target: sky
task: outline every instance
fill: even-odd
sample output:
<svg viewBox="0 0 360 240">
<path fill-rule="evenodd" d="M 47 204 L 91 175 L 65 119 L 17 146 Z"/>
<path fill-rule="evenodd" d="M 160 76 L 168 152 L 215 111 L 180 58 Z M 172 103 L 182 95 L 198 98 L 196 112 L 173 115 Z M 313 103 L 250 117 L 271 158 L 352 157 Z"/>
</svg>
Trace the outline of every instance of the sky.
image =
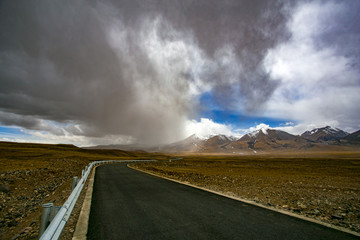
<svg viewBox="0 0 360 240">
<path fill-rule="evenodd" d="M 82 146 L 105 144 L 127 144 L 131 143 L 160 144 L 173 142 L 195 134 L 203 137 L 218 134 L 239 136 L 262 127 L 269 127 L 297 134 L 318 127 L 333 126 L 351 133 L 360 129 L 360 23 L 360 1 L 349 0 L 337 1 L 228 0 L 224 1 L 210 0 L 91 0 L 19 1 L 3 0 L 0 4 L 0 141 L 55 143 L 67 143 Z"/>
</svg>

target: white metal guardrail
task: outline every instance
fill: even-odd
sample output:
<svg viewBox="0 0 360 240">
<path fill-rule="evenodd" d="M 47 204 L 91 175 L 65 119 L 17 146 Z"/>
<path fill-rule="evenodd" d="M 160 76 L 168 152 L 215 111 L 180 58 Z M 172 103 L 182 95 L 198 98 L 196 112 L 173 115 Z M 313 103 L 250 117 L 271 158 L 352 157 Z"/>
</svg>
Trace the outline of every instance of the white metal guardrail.
<svg viewBox="0 0 360 240">
<path fill-rule="evenodd" d="M 90 173 L 93 166 L 110 163 L 124 163 L 141 162 L 158 161 L 156 160 L 107 160 L 105 161 L 96 161 L 89 164 L 85 168 L 82 172 L 82 176 L 73 190 L 69 197 L 64 204 L 58 211 L 56 215 L 53 219 L 49 225 L 40 237 L 40 240 L 57 240 L 60 236 L 62 231 L 70 216 L 76 202 L 86 181 L 88 176 Z M 45 227 L 42 226 L 43 229 L 45 229 Z"/>
</svg>

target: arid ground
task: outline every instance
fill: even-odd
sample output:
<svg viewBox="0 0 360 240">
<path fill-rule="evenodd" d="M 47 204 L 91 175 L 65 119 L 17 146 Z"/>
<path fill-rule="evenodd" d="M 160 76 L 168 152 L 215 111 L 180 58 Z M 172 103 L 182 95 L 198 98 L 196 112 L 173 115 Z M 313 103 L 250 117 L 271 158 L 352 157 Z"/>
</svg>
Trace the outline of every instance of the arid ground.
<svg viewBox="0 0 360 240">
<path fill-rule="evenodd" d="M 20 144 L 14 143 L 0 142 L 0 239 L 38 239 L 38 234 L 41 211 L 42 204 L 52 202 L 56 206 L 61 206 L 66 200 L 71 192 L 72 181 L 74 176 L 81 176 L 81 171 L 89 162 L 94 160 L 115 159 L 130 159 L 149 158 L 156 157 L 161 159 L 162 156 L 140 152 L 128 152 L 117 150 L 84 150 L 71 145 Z M 67 226 L 63 233 L 62 239 L 71 239 L 72 233 L 76 224 L 78 213 L 82 204 L 79 202 L 69 221 L 71 226 Z"/>
<path fill-rule="evenodd" d="M 38 235 L 41 205 L 48 202 L 52 202 L 58 206 L 63 204 L 71 192 L 71 185 L 73 176 L 80 176 L 82 170 L 90 161 L 109 159 L 159 159 L 157 163 L 143 163 L 132 166 L 184 182 L 191 183 L 208 189 L 249 200 L 270 207 L 288 211 L 303 215 L 355 231 L 360 233 L 360 153 L 319 153 L 276 154 L 256 156 L 218 156 L 214 155 L 182 156 L 182 159 L 172 160 L 176 156 L 168 156 L 161 154 L 150 154 L 143 152 L 128 152 L 117 150 L 87 150 L 68 145 L 22 144 L 0 142 L 0 239 L 37 239 Z M 62 235 L 62 239 L 71 239 L 82 203 L 81 197 Z"/>
</svg>

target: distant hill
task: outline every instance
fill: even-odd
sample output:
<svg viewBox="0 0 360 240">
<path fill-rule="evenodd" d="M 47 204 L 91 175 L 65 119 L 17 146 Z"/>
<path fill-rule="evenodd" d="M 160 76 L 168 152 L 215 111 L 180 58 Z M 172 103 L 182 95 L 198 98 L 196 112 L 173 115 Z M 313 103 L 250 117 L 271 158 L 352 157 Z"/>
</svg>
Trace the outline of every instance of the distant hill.
<svg viewBox="0 0 360 240">
<path fill-rule="evenodd" d="M 350 134 L 343 138 L 346 141 L 350 143 L 355 143 L 360 144 L 360 130 L 359 130 L 355 132 L 351 134 Z"/>
<path fill-rule="evenodd" d="M 183 140 L 173 143 L 159 146 L 158 149 L 161 152 L 169 152 L 173 153 L 180 152 L 196 152 L 201 148 L 203 144 L 203 140 L 194 134 Z"/>
<path fill-rule="evenodd" d="M 87 147 L 83 147 L 83 149 L 109 149 L 107 150 L 113 149 L 117 149 L 125 151 L 151 151 L 155 150 L 156 146 L 151 145 L 139 144 L 111 144 L 109 145 L 100 145 Z"/>
<path fill-rule="evenodd" d="M 158 155 L 141 151 L 126 151 L 115 149 L 84 149 L 73 145 L 61 144 L 49 144 L 27 143 L 5 142 L 0 142 L 0 162 L 2 159 L 31 160 L 37 160 L 42 161 L 46 160 L 67 159 L 67 158 L 76 159 L 101 160 L 106 159 L 125 159 L 148 158 L 152 158 Z"/>
</svg>

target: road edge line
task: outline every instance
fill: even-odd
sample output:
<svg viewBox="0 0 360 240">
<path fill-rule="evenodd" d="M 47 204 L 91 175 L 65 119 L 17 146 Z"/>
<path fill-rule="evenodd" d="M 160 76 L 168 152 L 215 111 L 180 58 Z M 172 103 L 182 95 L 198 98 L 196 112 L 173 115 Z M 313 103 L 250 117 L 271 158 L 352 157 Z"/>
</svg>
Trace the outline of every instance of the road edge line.
<svg viewBox="0 0 360 240">
<path fill-rule="evenodd" d="M 95 166 L 92 170 L 92 171 L 91 175 L 89 179 L 88 186 L 81 210 L 75 229 L 75 231 L 73 235 L 72 240 L 82 240 L 87 239 L 88 224 L 89 220 L 91 205 L 93 189 L 95 173 L 98 166 Z"/>
<path fill-rule="evenodd" d="M 268 207 L 250 200 L 245 199 L 238 197 L 227 195 L 223 193 L 208 189 L 188 183 L 166 177 L 150 172 L 140 169 L 134 167 L 129 164 L 126 166 L 134 170 L 138 171 L 157 177 L 164 179 L 181 184 L 202 190 L 222 196 L 228 198 L 249 204 L 270 210 L 276 212 L 293 217 L 303 220 L 311 222 L 331 228 L 340 231 L 359 237 L 360 237 L 360 233 L 355 232 L 348 229 L 331 224 L 327 223 L 314 219 L 304 216 L 290 212 L 274 208 Z"/>
</svg>

